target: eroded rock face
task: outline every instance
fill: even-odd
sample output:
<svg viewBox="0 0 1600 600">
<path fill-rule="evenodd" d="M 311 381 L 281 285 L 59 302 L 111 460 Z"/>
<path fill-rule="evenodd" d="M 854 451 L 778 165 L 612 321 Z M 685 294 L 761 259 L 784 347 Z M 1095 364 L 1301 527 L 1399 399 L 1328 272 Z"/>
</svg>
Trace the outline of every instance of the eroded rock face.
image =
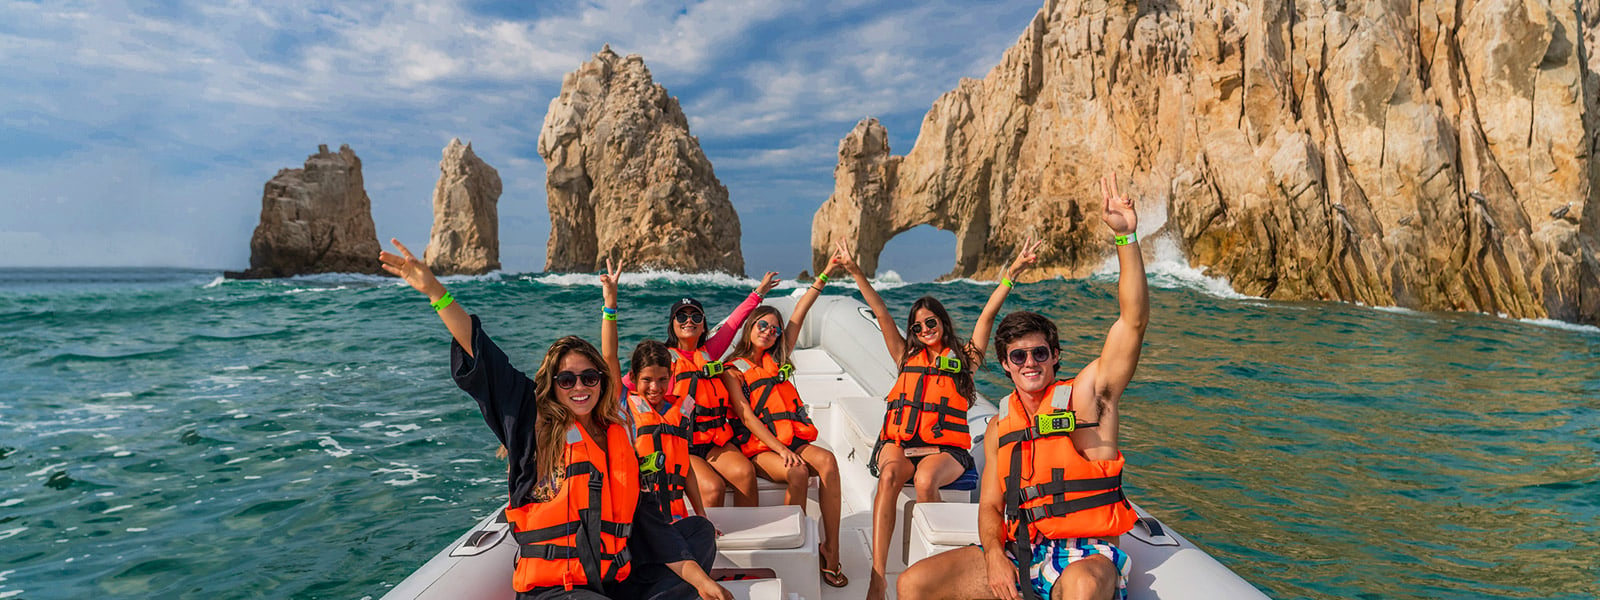
<svg viewBox="0 0 1600 600">
<path fill-rule="evenodd" d="M 321 144 L 317 153 L 308 157 L 302 169 L 283 169 L 265 184 L 260 221 L 252 236 L 250 267 L 247 271 L 226 273 L 229 277 L 252 278 L 272 278 L 325 272 L 381 274 L 377 259 L 380 249 L 371 214 L 370 201 L 364 189 L 360 160 L 346 144 L 335 154 Z"/>
<path fill-rule="evenodd" d="M 816 216 L 813 267 L 821 266 L 834 239 L 843 237 L 869 266 L 890 236 L 924 223 L 957 233 L 954 276 L 994 279 L 1026 236 L 1048 239 L 1032 277 L 1083 275 L 1101 265 L 1111 249 L 1108 232 L 1099 222 L 1098 177 L 1109 170 L 1127 175 L 1124 186 L 1141 198 L 1141 229 L 1150 245 L 1176 244 L 1192 264 L 1228 278 L 1240 292 L 1272 298 L 1337 300 L 1600 323 L 1600 208 L 1593 205 L 1598 170 L 1591 150 L 1599 145 L 1596 5 L 1499 0 L 1333 3 L 1309 0 L 1108 2 L 1049 1 L 984 80 L 965 80 L 931 107 L 912 152 L 902 158 L 855 150 L 877 124 L 865 121 L 843 141 L 834 194 Z"/>
<path fill-rule="evenodd" d="M 686 272 L 744 273 L 738 216 L 689 127 L 677 100 L 655 83 L 640 56 L 619 57 L 607 47 L 564 79 L 560 95 L 551 102 L 539 140 L 539 152 L 547 164 L 547 189 L 551 228 L 547 251 L 546 271 L 589 272 L 603 269 L 606 257 L 618 260 L 629 270 L 664 269 Z"/>
<path fill-rule="evenodd" d="M 498 172 L 474 154 L 470 144 L 463 145 L 458 139 L 453 139 L 444 150 L 440 166 L 440 177 L 433 195 L 434 221 L 424 259 L 435 274 L 483 274 L 500 268 L 497 203 L 503 188 Z"/>
</svg>

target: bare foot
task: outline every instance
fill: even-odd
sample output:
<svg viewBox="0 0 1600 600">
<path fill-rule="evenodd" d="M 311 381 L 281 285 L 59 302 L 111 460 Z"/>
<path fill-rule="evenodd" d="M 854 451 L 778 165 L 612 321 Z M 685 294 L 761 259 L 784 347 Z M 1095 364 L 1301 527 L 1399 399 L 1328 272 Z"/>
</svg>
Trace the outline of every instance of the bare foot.
<svg viewBox="0 0 1600 600">
<path fill-rule="evenodd" d="M 872 574 L 867 595 L 866 600 L 885 600 L 887 584 L 886 579 L 882 574 L 875 571 Z"/>
</svg>

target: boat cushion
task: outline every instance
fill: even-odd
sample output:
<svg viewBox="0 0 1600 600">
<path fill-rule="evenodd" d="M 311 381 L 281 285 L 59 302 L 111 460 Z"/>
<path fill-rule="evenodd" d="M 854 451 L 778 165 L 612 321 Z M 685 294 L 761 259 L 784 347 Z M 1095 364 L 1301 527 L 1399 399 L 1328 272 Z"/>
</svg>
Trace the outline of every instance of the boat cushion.
<svg viewBox="0 0 1600 600">
<path fill-rule="evenodd" d="M 810 375 L 838 375 L 843 373 L 842 368 L 822 349 L 803 349 L 795 351 L 790 357 L 790 361 L 795 365 L 795 372 Z"/>
<path fill-rule="evenodd" d="M 913 521 L 917 535 L 930 544 L 940 546 L 963 546 L 979 543 L 979 537 L 977 523 L 978 504 L 939 502 L 935 503 L 917 503 L 913 508 Z"/>
<path fill-rule="evenodd" d="M 719 550 L 791 549 L 801 547 L 806 542 L 805 517 L 801 506 L 779 506 L 747 507 L 708 507 L 706 516 L 724 535 L 716 540 Z"/>
</svg>

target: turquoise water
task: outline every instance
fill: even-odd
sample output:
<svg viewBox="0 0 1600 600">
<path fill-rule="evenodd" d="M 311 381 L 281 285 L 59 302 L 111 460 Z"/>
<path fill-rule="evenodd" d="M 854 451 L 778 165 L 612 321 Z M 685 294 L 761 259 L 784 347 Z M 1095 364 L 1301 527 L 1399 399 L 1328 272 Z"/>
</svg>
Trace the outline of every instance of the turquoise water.
<svg viewBox="0 0 1600 600">
<path fill-rule="evenodd" d="M 504 499 L 503 466 L 491 456 L 495 445 L 472 402 L 448 380 L 447 334 L 420 295 L 391 281 L 353 275 L 252 282 L 219 281 L 215 272 L 156 270 L 3 270 L 0 278 L 0 598 L 376 598 Z M 1600 595 L 1600 367 L 1600 331 L 1466 314 L 1437 314 L 1219 297 L 1214 281 L 1159 273 L 1145 357 L 1123 407 L 1131 493 L 1137 500 L 1275 598 L 1594 598 Z M 594 336 L 598 288 L 589 276 L 499 275 L 446 281 L 518 363 L 531 371 L 546 344 L 562 333 Z M 1114 287 L 1103 277 L 1021 286 L 1008 307 L 1038 310 L 1059 320 L 1071 362 L 1092 356 L 1114 316 Z M 724 277 L 659 276 L 624 280 L 623 345 L 663 333 L 665 306 L 687 293 L 703 299 L 712 315 L 726 314 L 752 284 Z M 897 312 L 926 292 L 944 299 L 961 322 L 970 324 L 990 288 L 961 282 L 894 286 L 883 293 Z M 988 395 L 1002 390 L 992 361 L 979 386 Z"/>
</svg>

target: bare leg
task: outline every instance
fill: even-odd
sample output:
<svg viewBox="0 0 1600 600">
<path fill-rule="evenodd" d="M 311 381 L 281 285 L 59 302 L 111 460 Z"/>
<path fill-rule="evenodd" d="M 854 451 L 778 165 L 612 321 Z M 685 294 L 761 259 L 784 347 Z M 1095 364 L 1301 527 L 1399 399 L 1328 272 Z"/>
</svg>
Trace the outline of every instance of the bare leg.
<svg viewBox="0 0 1600 600">
<path fill-rule="evenodd" d="M 842 499 L 836 455 L 825 449 L 808 443 L 800 449 L 801 456 L 820 479 L 819 500 L 825 537 L 821 552 L 830 567 L 839 567 L 839 529 Z"/>
<path fill-rule="evenodd" d="M 750 507 L 757 506 L 759 501 L 756 489 L 754 466 L 741 452 L 730 444 L 710 448 L 707 457 L 707 462 L 716 469 L 733 489 L 735 506 Z"/>
<path fill-rule="evenodd" d="M 896 505 L 900 491 L 913 475 L 914 467 L 904 455 L 902 448 L 898 444 L 887 443 L 882 446 L 878 457 L 879 471 L 879 482 L 873 506 L 872 580 L 868 592 L 867 600 L 883 600 L 887 590 L 886 570 L 888 557 L 897 518 Z"/>
<path fill-rule="evenodd" d="M 1051 600 L 1109 600 L 1115 597 L 1116 581 L 1119 574 L 1113 562 L 1103 555 L 1094 555 L 1072 563 L 1063 569 L 1061 575 L 1056 581 L 1051 594 Z"/>
<path fill-rule="evenodd" d="M 947 453 L 941 451 L 925 458 L 917 465 L 914 480 L 916 495 L 918 503 L 942 502 L 939 492 L 940 488 L 953 482 L 966 471 L 958 461 Z"/>
<path fill-rule="evenodd" d="M 719 507 L 723 504 L 726 487 L 722 475 L 703 458 L 691 455 L 690 459 L 691 469 L 701 491 L 703 504 L 708 507 Z"/>
<path fill-rule="evenodd" d="M 988 584 L 985 556 L 978 546 L 968 546 L 944 552 L 925 558 L 908 568 L 897 580 L 897 597 L 908 599 L 951 600 L 966 600 L 982 598 L 991 598 L 995 596 Z"/>
<path fill-rule="evenodd" d="M 758 473 L 763 477 L 774 482 L 783 483 L 787 486 L 785 498 L 785 504 L 804 507 L 810 472 L 806 465 L 802 464 L 791 467 L 785 465 L 783 460 L 777 453 L 770 451 L 765 451 L 751 458 Z"/>
</svg>

